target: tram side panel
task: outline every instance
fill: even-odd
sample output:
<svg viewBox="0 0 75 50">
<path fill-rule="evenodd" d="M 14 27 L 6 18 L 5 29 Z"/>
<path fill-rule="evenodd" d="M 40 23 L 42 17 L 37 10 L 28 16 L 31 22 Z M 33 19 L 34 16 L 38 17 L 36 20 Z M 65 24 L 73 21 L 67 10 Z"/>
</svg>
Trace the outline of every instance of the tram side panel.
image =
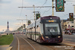
<svg viewBox="0 0 75 50">
<path fill-rule="evenodd" d="M 32 40 L 34 40 L 35 31 L 35 27 L 32 28 L 32 32 L 31 37 L 32 35 Z"/>
<path fill-rule="evenodd" d="M 37 24 L 36 33 L 36 41 L 40 43 L 42 41 L 40 40 L 42 35 L 43 35 L 43 24 L 39 24 L 38 26 Z"/>
<path fill-rule="evenodd" d="M 28 28 L 27 33 L 27 38 L 30 38 L 30 30 Z"/>
<path fill-rule="evenodd" d="M 36 25 L 36 35 L 35 32 L 35 27 L 34 27 L 31 29 L 30 30 L 28 29 L 27 37 L 35 41 L 40 42 L 41 35 L 43 34 L 43 24 L 38 24 L 40 25 Z"/>
<path fill-rule="evenodd" d="M 40 27 L 39 26 L 41 25 L 37 25 L 36 30 L 36 36 L 35 34 L 36 38 L 36 41 L 39 42 L 40 36 Z"/>
</svg>

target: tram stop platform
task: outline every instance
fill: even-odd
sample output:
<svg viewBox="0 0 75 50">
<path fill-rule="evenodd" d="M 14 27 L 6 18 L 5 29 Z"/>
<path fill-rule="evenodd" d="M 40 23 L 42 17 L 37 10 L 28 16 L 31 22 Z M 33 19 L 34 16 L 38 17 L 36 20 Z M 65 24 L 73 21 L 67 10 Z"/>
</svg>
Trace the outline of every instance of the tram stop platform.
<svg viewBox="0 0 75 50">
<path fill-rule="evenodd" d="M 11 50 L 12 48 L 13 47 L 9 47 L 9 45 L 0 45 L 0 50 Z"/>
</svg>

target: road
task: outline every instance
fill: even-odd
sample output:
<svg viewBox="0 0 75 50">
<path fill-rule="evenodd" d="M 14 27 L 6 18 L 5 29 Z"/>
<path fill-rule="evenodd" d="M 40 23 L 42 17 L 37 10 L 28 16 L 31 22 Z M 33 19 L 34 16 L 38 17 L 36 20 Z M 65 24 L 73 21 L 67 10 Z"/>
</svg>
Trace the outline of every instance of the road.
<svg viewBox="0 0 75 50">
<path fill-rule="evenodd" d="M 63 43 L 59 44 L 40 44 L 34 41 L 29 39 L 23 34 L 22 35 L 20 34 L 16 34 L 15 36 L 14 34 L 14 39 L 11 45 L 13 47 L 12 50 L 74 50 L 74 47 L 69 46 Z"/>
<path fill-rule="evenodd" d="M 75 35 L 68 35 L 64 34 L 63 37 L 64 41 L 68 41 L 67 42 L 75 44 Z"/>
</svg>

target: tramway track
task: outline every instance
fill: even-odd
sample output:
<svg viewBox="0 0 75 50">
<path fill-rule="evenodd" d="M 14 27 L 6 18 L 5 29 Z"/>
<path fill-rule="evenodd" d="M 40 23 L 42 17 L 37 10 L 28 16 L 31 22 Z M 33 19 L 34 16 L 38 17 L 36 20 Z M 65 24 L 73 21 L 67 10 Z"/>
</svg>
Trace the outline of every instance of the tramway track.
<svg viewBox="0 0 75 50">
<path fill-rule="evenodd" d="M 25 47 L 28 47 L 28 50 L 30 49 L 31 50 L 37 50 L 31 45 L 33 44 L 31 44 L 24 38 L 20 36 L 15 35 L 17 36 L 16 37 L 18 41 L 18 46 L 17 50 L 22 50 L 26 49 L 27 50 L 27 48 Z M 28 46 L 26 46 L 26 45 L 27 45 Z"/>
</svg>

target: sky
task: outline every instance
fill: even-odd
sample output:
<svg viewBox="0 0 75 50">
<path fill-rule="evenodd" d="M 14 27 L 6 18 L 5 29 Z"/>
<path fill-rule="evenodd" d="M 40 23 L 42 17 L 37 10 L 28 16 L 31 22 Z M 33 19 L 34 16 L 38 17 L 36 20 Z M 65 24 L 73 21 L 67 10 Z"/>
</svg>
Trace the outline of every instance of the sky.
<svg viewBox="0 0 75 50">
<path fill-rule="evenodd" d="M 34 8 L 19 8 L 17 7 L 21 7 L 24 6 L 22 7 L 28 6 L 32 6 L 33 7 L 33 5 L 38 6 L 52 6 L 52 0 L 0 0 L 0 32 L 5 31 L 6 31 L 7 27 L 7 21 L 9 21 L 9 28 L 12 32 L 12 30 L 16 30 L 18 28 L 23 24 L 25 23 L 26 25 L 26 20 L 21 21 L 23 20 L 17 20 L 20 19 L 26 19 L 26 15 L 27 15 L 27 19 L 30 20 L 30 19 L 34 19 L 34 12 L 33 14 Z M 54 14 L 55 16 L 59 16 L 61 20 L 62 19 L 67 19 L 69 17 L 69 13 L 74 13 L 74 9 L 73 5 L 75 5 L 74 2 L 75 4 L 75 0 L 64 0 L 67 2 L 63 5 L 65 6 L 65 11 L 63 12 L 56 12 L 55 7 L 54 9 Z M 52 8 L 50 7 L 46 8 L 35 8 L 35 11 L 39 11 L 42 17 L 45 16 L 53 15 L 52 14 Z M 55 4 L 53 5 L 55 6 Z M 33 20 L 32 21 L 33 23 Z"/>
</svg>

